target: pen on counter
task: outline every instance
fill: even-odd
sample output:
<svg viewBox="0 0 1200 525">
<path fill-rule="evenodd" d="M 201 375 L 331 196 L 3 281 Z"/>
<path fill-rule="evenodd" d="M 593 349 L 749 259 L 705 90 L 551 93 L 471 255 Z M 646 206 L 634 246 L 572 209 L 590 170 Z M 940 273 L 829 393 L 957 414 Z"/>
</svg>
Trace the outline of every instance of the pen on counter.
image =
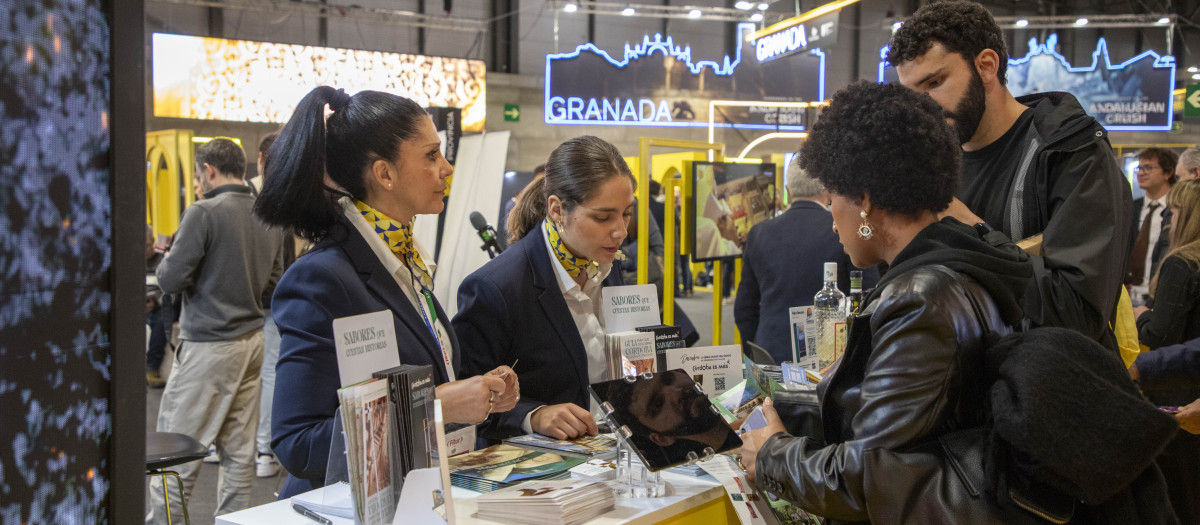
<svg viewBox="0 0 1200 525">
<path fill-rule="evenodd" d="M 292 508 L 298 513 L 323 525 L 333 525 L 333 521 L 299 504 L 291 503 Z"/>
</svg>

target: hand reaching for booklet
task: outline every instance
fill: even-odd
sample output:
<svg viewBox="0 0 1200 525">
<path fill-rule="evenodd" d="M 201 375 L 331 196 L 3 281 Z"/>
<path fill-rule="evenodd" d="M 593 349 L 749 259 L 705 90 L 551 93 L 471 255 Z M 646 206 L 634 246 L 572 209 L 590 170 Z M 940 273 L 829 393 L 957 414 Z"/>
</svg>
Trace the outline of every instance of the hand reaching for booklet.
<svg viewBox="0 0 1200 525">
<path fill-rule="evenodd" d="M 530 417 L 530 425 L 534 432 L 557 439 L 571 439 L 585 435 L 598 435 L 598 428 L 590 412 L 572 403 L 564 403 L 562 404 L 543 406 L 534 411 Z"/>
</svg>

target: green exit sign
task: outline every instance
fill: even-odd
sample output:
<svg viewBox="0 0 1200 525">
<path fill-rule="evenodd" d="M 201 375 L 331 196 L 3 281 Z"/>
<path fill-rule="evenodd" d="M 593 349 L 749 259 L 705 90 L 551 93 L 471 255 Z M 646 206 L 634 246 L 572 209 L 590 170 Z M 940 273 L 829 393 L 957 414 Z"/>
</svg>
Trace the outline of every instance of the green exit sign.
<svg viewBox="0 0 1200 525">
<path fill-rule="evenodd" d="M 520 118 L 520 110 L 519 105 L 515 104 L 505 104 L 504 111 L 504 118 L 505 122 L 519 122 Z"/>
<path fill-rule="evenodd" d="M 1184 101 L 1184 116 L 1191 117 L 1200 116 L 1200 83 L 1193 83 L 1186 86 Z"/>
</svg>

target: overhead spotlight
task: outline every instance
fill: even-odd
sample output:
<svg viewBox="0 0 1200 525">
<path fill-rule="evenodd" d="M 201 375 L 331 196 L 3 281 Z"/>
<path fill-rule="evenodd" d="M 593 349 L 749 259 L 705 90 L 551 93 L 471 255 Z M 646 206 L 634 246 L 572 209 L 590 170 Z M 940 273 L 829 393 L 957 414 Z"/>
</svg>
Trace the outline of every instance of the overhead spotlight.
<svg viewBox="0 0 1200 525">
<path fill-rule="evenodd" d="M 575 3 L 571 2 L 567 3 L 563 6 L 563 11 L 570 13 L 576 12 L 579 6 Z"/>
<path fill-rule="evenodd" d="M 1195 66 L 1187 67 L 1187 71 L 1190 73 L 1195 73 L 1200 72 L 1200 68 L 1199 68 Z"/>
<path fill-rule="evenodd" d="M 1200 74 L 1193 74 L 1191 78 L 1194 80 L 1200 80 Z"/>
<path fill-rule="evenodd" d="M 1028 26 L 1029 22 L 1028 20 L 1024 19 L 1020 19 L 1015 22 L 1015 27 L 1019 28 L 1023 28 Z"/>
<path fill-rule="evenodd" d="M 1078 18 L 1074 23 L 1074 25 L 1079 26 L 1084 26 L 1088 24 L 1088 19 L 1086 18 Z"/>
<path fill-rule="evenodd" d="M 1161 25 L 1165 25 L 1169 23 L 1170 21 L 1171 20 L 1167 17 L 1161 17 L 1157 22 L 1157 24 Z"/>
<path fill-rule="evenodd" d="M 627 7 L 622 10 L 621 14 L 624 16 L 631 16 L 635 14 L 635 9 L 631 7 Z"/>
<path fill-rule="evenodd" d="M 753 22 L 759 22 L 763 20 L 763 15 L 760 13 L 754 13 L 749 19 Z"/>
<path fill-rule="evenodd" d="M 693 19 L 699 19 L 702 15 L 702 13 L 700 9 L 692 9 L 687 14 L 688 18 Z"/>
<path fill-rule="evenodd" d="M 738 0 L 734 5 L 735 8 L 741 10 L 748 10 L 752 9 L 755 5 L 751 2 L 746 0 Z"/>
<path fill-rule="evenodd" d="M 768 9 L 769 8 L 769 4 L 764 2 L 758 4 L 757 7 L 760 11 L 764 11 Z"/>
</svg>

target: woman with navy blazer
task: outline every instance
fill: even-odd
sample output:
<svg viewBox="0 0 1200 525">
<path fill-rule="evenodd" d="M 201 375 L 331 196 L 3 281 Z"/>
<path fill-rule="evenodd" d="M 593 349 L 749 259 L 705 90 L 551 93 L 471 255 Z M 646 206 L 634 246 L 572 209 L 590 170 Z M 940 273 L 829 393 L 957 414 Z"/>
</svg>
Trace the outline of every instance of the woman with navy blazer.
<svg viewBox="0 0 1200 525">
<path fill-rule="evenodd" d="M 432 293 L 432 264 L 426 264 L 423 252 L 411 236 L 411 223 L 416 214 L 436 214 L 442 210 L 445 181 L 452 169 L 442 155 L 439 137 L 424 110 L 411 100 L 381 92 L 363 91 L 352 96 L 329 87 L 317 87 L 304 98 L 270 150 L 265 167 L 265 183 L 254 212 L 267 224 L 291 228 L 316 243 L 313 249 L 291 266 L 277 287 L 272 304 L 282 340 L 276 375 L 272 436 L 272 449 L 290 475 L 280 493 L 280 499 L 324 485 L 340 380 L 332 326 L 335 319 L 383 311 L 391 312 L 401 364 L 433 365 L 437 396 L 443 403 L 446 422 L 477 423 L 492 413 L 512 409 L 520 395 L 515 373 L 503 366 L 465 380 L 454 381 L 462 350 L 444 312 Z M 333 113 L 324 119 L 326 104 Z"/>
<path fill-rule="evenodd" d="M 607 379 L 601 297 L 601 287 L 621 284 L 620 270 L 613 271 L 634 205 L 635 180 L 617 149 L 600 138 L 585 136 L 566 141 L 549 155 L 545 176 L 534 181 L 523 193 L 509 219 L 510 235 L 521 239 L 463 281 L 458 292 L 459 311 L 452 323 L 463 344 L 462 375 L 481 374 L 503 364 L 516 364 L 524 381 L 523 396 L 512 411 L 491 415 L 482 432 L 488 438 L 532 432 L 558 438 L 568 438 L 598 432 L 591 412 L 587 384 Z"/>
</svg>

